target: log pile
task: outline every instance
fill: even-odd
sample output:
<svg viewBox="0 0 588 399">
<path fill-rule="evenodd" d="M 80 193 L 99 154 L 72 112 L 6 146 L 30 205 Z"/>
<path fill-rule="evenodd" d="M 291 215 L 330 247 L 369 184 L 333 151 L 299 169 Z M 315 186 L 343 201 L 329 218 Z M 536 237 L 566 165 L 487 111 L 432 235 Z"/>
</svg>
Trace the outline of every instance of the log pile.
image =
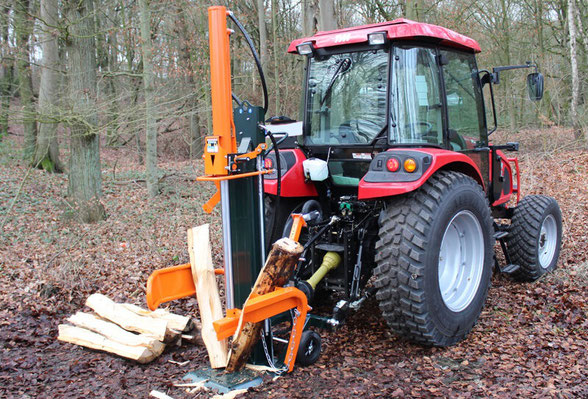
<svg viewBox="0 0 588 399">
<path fill-rule="evenodd" d="M 71 343 L 94 349 L 105 351 L 142 363 L 147 363 L 153 360 L 163 352 L 166 344 L 173 343 L 179 344 L 182 338 L 190 342 L 197 342 L 200 336 L 199 327 L 193 322 L 191 318 L 174 314 L 161 309 L 151 312 L 131 304 L 119 304 L 100 294 L 93 294 L 86 300 L 86 305 L 93 310 L 96 314 L 78 312 L 67 319 L 68 324 L 60 324 L 58 339 L 62 341 Z"/>
</svg>

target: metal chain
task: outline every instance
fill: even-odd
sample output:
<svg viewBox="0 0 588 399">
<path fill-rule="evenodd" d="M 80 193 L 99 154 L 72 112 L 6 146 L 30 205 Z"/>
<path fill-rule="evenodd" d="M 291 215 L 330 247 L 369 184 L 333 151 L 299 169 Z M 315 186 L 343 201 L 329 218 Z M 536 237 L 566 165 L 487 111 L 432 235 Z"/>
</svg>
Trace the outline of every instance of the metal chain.
<svg viewBox="0 0 588 399">
<path fill-rule="evenodd" d="M 295 309 L 293 309 L 294 313 L 292 325 L 292 329 L 291 336 L 294 337 L 296 336 L 297 322 L 300 315 L 300 313 L 296 307 Z M 289 352 L 287 355 L 287 361 L 283 362 L 285 363 L 285 367 L 289 367 L 290 363 L 292 360 L 294 353 L 294 347 L 293 345 Z"/>
<path fill-rule="evenodd" d="M 282 374 L 288 370 L 288 368 L 285 364 L 282 368 L 277 368 L 274 363 L 272 358 L 269 352 L 264 334 L 263 335 L 263 330 L 260 331 L 262 344 L 266 358 L 267 361 L 269 366 L 272 370 L 272 372 L 278 375 Z"/>
<path fill-rule="evenodd" d="M 282 368 L 278 368 L 273 361 L 272 357 L 269 353 L 263 330 L 260 331 L 262 344 L 266 358 L 269 366 L 276 375 L 280 375 L 288 371 L 290 363 L 292 360 L 294 353 L 294 347 L 292 347 L 287 355 L 286 355 L 284 364 Z M 295 337 L 297 329 L 297 322 L 300 315 L 301 315 L 297 308 L 290 311 L 292 315 L 292 327 L 291 336 Z M 306 326 L 306 319 L 305 324 Z"/>
</svg>

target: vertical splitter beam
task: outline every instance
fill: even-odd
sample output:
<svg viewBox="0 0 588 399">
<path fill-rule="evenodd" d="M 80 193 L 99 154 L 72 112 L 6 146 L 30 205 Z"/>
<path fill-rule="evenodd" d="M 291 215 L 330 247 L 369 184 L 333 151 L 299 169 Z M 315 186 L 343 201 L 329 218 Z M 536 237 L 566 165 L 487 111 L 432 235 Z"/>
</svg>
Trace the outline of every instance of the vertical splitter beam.
<svg viewBox="0 0 588 399">
<path fill-rule="evenodd" d="M 219 176 L 228 174 L 228 163 L 226 155 L 230 153 L 236 153 L 237 149 L 234 128 L 232 102 L 229 37 L 230 32 L 227 28 L 226 18 L 227 14 L 226 8 L 221 6 L 213 6 L 208 9 L 211 82 L 212 115 L 213 123 L 213 136 L 206 137 L 205 156 L 205 175 Z"/>
<path fill-rule="evenodd" d="M 227 154 L 237 152 L 233 118 L 230 61 L 229 32 L 226 21 L 227 13 L 226 7 L 214 6 L 208 9 L 209 25 L 209 38 L 213 132 L 213 136 L 206 137 L 205 154 L 205 175 L 220 176 L 229 174 Z M 225 285 L 227 310 L 234 307 L 232 254 L 231 247 L 231 223 L 229 197 L 229 182 L 225 180 L 220 182 L 223 237 L 225 266 Z"/>
</svg>

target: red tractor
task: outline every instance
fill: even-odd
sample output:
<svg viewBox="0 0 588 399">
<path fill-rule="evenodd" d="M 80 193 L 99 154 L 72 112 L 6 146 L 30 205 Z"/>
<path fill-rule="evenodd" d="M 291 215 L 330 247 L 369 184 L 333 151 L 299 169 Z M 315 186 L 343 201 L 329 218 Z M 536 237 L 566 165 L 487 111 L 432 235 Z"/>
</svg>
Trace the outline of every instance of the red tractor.
<svg viewBox="0 0 588 399">
<path fill-rule="evenodd" d="M 300 214 L 307 223 L 300 238 L 305 250 L 292 281 L 310 299 L 323 290 L 339 299 L 327 324 L 334 327 L 342 322 L 348 309 L 355 309 L 374 292 L 384 317 L 393 331 L 415 342 L 446 347 L 463 339 L 476 323 L 487 296 L 493 268 L 525 281 L 534 281 L 557 266 L 562 236 L 562 216 L 555 198 L 539 195 L 527 195 L 519 202 L 520 193 L 518 160 L 503 153 L 518 150 L 518 143 L 495 145 L 489 142 L 489 135 L 497 129 L 492 88 L 502 70 L 535 67 L 527 79 L 530 100 L 541 100 L 544 80 L 534 64 L 498 67 L 490 71 L 478 69 L 475 54 L 481 51 L 477 41 L 439 26 L 399 19 L 389 22 L 326 32 L 292 42 L 288 52 L 306 57 L 301 131 L 276 140 L 285 117 L 272 118 L 267 128 L 275 133 L 273 150 L 265 159 L 265 167 L 276 171 L 264 178 L 266 225 L 266 239 L 271 242 L 290 233 L 294 214 Z M 313 362 L 312 335 L 305 336 L 300 346 L 312 349 L 304 362 Z M 495 241 L 499 242 L 507 262 L 500 266 L 494 253 Z M 484 94 L 492 110 L 492 128 L 488 126 Z"/>
</svg>

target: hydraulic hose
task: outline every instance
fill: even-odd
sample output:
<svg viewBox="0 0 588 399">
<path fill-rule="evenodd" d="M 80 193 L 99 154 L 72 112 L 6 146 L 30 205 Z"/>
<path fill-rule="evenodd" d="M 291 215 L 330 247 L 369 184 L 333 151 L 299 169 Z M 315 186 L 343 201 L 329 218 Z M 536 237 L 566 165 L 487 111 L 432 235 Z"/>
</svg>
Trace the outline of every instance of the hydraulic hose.
<svg viewBox="0 0 588 399">
<path fill-rule="evenodd" d="M 276 232 L 277 225 L 276 221 L 279 210 L 281 196 L 281 164 L 279 151 L 278 144 L 275 139 L 273 135 L 269 130 L 265 129 L 265 133 L 269 138 L 272 143 L 273 149 L 276 157 L 277 179 L 276 204 L 272 217 L 272 226 L 269 238 L 271 240 Z M 272 244 L 270 241 L 270 245 Z"/>
<path fill-rule="evenodd" d="M 244 36 L 248 45 L 250 49 L 256 64 L 260 78 L 263 90 L 264 104 L 264 111 L 267 112 L 268 108 L 268 94 L 266 82 L 261 63 L 259 56 L 249 35 L 243 26 L 230 10 L 228 15 L 238 28 Z"/>
</svg>

